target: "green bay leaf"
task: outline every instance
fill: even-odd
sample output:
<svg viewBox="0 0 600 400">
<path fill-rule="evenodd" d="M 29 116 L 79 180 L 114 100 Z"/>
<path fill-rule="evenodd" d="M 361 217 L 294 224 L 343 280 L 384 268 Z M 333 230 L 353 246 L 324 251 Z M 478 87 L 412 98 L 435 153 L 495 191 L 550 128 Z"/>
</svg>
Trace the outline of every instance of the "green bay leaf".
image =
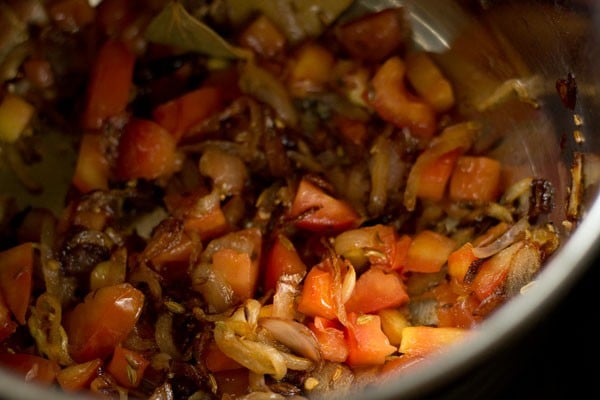
<svg viewBox="0 0 600 400">
<path fill-rule="evenodd" d="M 195 52 L 215 58 L 230 59 L 247 59 L 251 57 L 251 52 L 232 45 L 211 28 L 188 13 L 182 4 L 176 1 L 171 1 L 165 7 L 150 23 L 145 33 L 146 37 L 149 41 L 178 48 L 182 50 Z"/>
</svg>

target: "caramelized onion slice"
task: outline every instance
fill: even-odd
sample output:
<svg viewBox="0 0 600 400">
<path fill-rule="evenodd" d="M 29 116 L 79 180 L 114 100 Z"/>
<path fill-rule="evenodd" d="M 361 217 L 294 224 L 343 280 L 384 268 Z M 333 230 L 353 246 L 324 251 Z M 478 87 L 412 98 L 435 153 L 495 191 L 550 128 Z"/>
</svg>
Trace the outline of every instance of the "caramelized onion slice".
<svg viewBox="0 0 600 400">
<path fill-rule="evenodd" d="M 522 218 L 497 239 L 493 242 L 487 245 L 473 248 L 473 254 L 478 258 L 487 258 L 499 252 L 519 240 L 523 239 L 526 232 L 529 227 L 529 223 L 526 218 Z"/>
<path fill-rule="evenodd" d="M 303 324 L 296 321 L 276 318 L 260 318 L 259 324 L 268 330 L 273 336 L 277 340 L 295 352 L 313 361 L 320 361 L 321 357 L 318 343 L 311 330 Z"/>
<path fill-rule="evenodd" d="M 225 354 L 253 372 L 259 374 L 268 374 L 272 375 L 274 379 L 279 380 L 283 378 L 287 372 L 286 360 L 278 350 L 273 347 L 266 344 L 252 341 L 236 336 L 233 330 L 229 328 L 225 322 L 217 321 L 215 324 L 214 335 L 215 341 L 220 350 Z"/>
</svg>

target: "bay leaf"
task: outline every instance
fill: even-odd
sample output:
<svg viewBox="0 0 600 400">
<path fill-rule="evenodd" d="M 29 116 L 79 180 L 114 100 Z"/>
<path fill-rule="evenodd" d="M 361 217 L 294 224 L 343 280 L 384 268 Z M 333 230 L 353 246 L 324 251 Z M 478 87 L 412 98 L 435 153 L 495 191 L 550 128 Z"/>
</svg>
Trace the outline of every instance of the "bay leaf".
<svg viewBox="0 0 600 400">
<path fill-rule="evenodd" d="M 145 33 L 146 38 L 152 42 L 172 46 L 182 50 L 195 52 L 215 58 L 230 59 L 247 59 L 251 57 L 251 52 L 232 45 L 211 28 L 193 16 L 189 14 L 182 4 L 176 1 L 171 1 L 165 7 L 150 23 Z"/>
</svg>

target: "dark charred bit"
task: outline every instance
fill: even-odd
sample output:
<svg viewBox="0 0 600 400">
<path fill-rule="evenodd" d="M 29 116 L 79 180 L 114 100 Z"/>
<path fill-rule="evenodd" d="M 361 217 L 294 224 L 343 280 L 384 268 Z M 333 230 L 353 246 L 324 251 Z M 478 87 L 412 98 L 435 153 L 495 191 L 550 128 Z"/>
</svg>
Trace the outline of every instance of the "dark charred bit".
<svg viewBox="0 0 600 400">
<path fill-rule="evenodd" d="M 535 223 L 540 215 L 550 213 L 552 210 L 554 205 L 553 200 L 553 188 L 551 183 L 544 179 L 534 179 L 531 184 L 531 191 L 528 214 L 530 223 Z"/>
<path fill-rule="evenodd" d="M 478 259 L 474 261 L 473 261 L 467 270 L 463 279 L 464 283 L 468 285 L 472 283 L 475 277 L 481 266 L 485 260 L 486 259 Z"/>
<path fill-rule="evenodd" d="M 556 89 L 563 104 L 567 109 L 574 110 L 576 105 L 577 87 L 575 78 L 572 73 L 569 72 L 566 79 L 558 79 L 556 82 Z"/>
</svg>

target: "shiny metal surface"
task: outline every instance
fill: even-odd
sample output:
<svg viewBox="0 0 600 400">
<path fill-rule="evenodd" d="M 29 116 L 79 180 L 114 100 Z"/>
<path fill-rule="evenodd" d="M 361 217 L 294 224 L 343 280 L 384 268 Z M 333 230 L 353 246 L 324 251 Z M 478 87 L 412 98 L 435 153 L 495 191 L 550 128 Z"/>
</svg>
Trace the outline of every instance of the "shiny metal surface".
<svg viewBox="0 0 600 400">
<path fill-rule="evenodd" d="M 480 119 L 485 127 L 485 134 L 477 147 L 480 152 L 490 149 L 513 171 L 513 179 L 532 174 L 550 179 L 555 187 L 555 212 L 550 219 L 565 238 L 561 249 L 553 256 L 536 281 L 526 293 L 510 301 L 480 327 L 477 335 L 470 341 L 433 360 L 432 364 L 364 393 L 357 394 L 353 399 L 401 399 L 422 398 L 439 386 L 451 384 L 471 369 L 483 363 L 508 342 L 517 340 L 534 324 L 550 312 L 582 274 L 597 254 L 596 244 L 600 238 L 600 208 L 597 184 L 588 188 L 582 221 L 572 234 L 568 234 L 562 223 L 565 218 L 565 201 L 570 183 L 569 169 L 574 151 L 590 154 L 600 154 L 599 124 L 594 118 L 600 111 L 600 101 L 596 95 L 600 85 L 600 5 L 596 0 L 564 2 L 538 1 L 364 0 L 351 11 L 357 14 L 362 8 L 379 9 L 401 4 L 408 8 L 414 36 L 414 46 L 431 52 L 455 84 L 459 100 L 464 104 L 461 112 L 470 117 Z M 514 93 L 499 105 L 482 112 L 477 109 L 504 82 L 511 78 L 533 83 L 537 108 L 518 99 Z M 62 399 L 71 397 L 47 391 L 5 374 L 0 374 L 0 389 L 14 399 Z M 577 103 L 574 110 L 566 109 L 558 97 L 555 86 L 557 79 L 565 79 L 570 72 L 576 78 L 578 90 Z M 573 137 L 575 113 L 583 119 L 582 131 L 585 138 L 584 143 L 577 143 Z"/>
</svg>

